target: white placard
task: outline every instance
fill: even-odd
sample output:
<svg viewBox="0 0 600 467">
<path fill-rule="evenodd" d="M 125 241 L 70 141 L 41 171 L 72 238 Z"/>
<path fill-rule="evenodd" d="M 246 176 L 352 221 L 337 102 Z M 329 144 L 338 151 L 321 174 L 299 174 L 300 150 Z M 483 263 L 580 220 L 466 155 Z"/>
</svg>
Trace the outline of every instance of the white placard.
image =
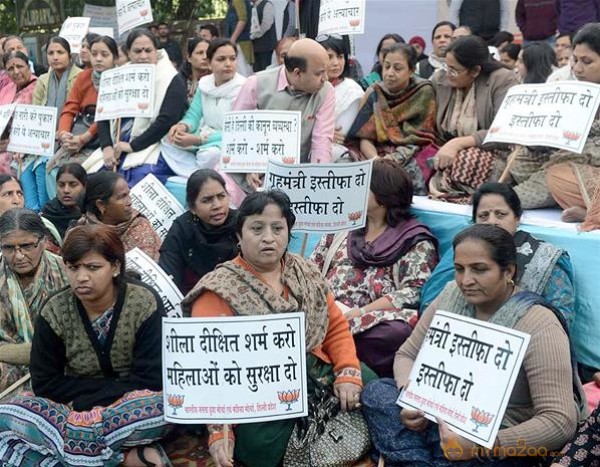
<svg viewBox="0 0 600 467">
<path fill-rule="evenodd" d="M 582 152 L 589 132 L 600 102 L 600 85 L 586 82 L 565 81 L 556 83 L 520 85 L 510 88 L 487 134 L 484 143 L 495 142 L 520 144 L 528 146 L 548 146 L 578 153 Z"/>
<path fill-rule="evenodd" d="M 338 34 L 342 35 L 351 34 L 360 34 L 364 33 L 366 3 L 365 0 L 321 0 L 319 14 L 319 28 L 318 26 L 319 35 L 330 34 Z"/>
<path fill-rule="evenodd" d="M 95 121 L 110 120 L 125 117 L 143 117 L 148 118 L 152 117 L 153 111 L 155 87 L 155 81 L 154 77 L 156 64 L 128 64 L 124 66 L 108 70 L 102 73 L 100 83 L 95 117 Z"/>
<path fill-rule="evenodd" d="M 90 32 L 88 33 L 93 33 L 97 34 L 101 36 L 106 36 L 110 37 L 114 39 L 114 32 L 113 28 L 107 27 L 90 27 L 88 31 Z"/>
<path fill-rule="evenodd" d="M 365 226 L 372 167 L 372 160 L 346 164 L 314 164 L 288 165 L 270 160 L 265 178 L 265 187 L 279 189 L 285 192 L 290 198 L 292 207 L 296 216 L 295 231 L 306 232 L 334 232 L 359 229 Z"/>
<path fill-rule="evenodd" d="M 162 300 L 167 316 L 177 318 L 182 316 L 181 306 L 180 306 L 183 296 L 171 279 L 161 267 L 156 262 L 137 247 L 126 253 L 126 269 L 138 272 L 141 276 L 141 281 L 153 288 L 158 293 Z"/>
<path fill-rule="evenodd" d="M 184 209 L 177 200 L 153 174 L 148 174 L 130 190 L 130 195 L 132 202 L 132 206 L 147 218 L 163 242 L 174 220 L 184 213 Z"/>
<path fill-rule="evenodd" d="M 116 0 L 116 10 L 119 35 L 138 26 L 153 22 L 153 15 L 150 0 Z"/>
<path fill-rule="evenodd" d="M 57 109 L 53 107 L 29 105 L 17 104 L 13 113 L 8 151 L 16 153 L 41 155 L 51 157 L 54 153 L 54 149 L 57 115 Z"/>
<path fill-rule="evenodd" d="M 301 148 L 300 143 L 301 111 L 284 111 L 254 110 L 252 111 L 232 111 L 225 114 L 223 126 L 222 139 L 221 171 L 228 173 L 265 173 L 269 158 L 291 164 L 299 162 Z"/>
<path fill-rule="evenodd" d="M 163 319 L 163 361 L 164 411 L 165 421 L 173 423 L 247 423 L 280 420 L 307 416 L 306 354 L 305 343 L 305 313 L 287 313 L 271 315 L 203 318 Z"/>
<path fill-rule="evenodd" d="M 88 31 L 90 21 L 90 17 L 69 17 L 64 22 L 58 35 L 69 42 L 71 53 L 80 53 L 82 42 Z"/>
<path fill-rule="evenodd" d="M 401 406 L 425 412 L 427 418 L 434 421 L 436 416 L 444 420 L 452 431 L 488 449 L 493 447 L 530 339 L 529 335 L 509 328 L 439 310 L 434 316 L 410 373 L 408 386 L 401 393 L 397 403 Z"/>
<path fill-rule="evenodd" d="M 16 104 L 9 104 L 5 105 L 0 105 L 0 136 L 4 133 L 8 123 L 12 117 Z"/>
<path fill-rule="evenodd" d="M 109 28 L 116 32 L 118 27 L 116 17 L 116 6 L 103 6 L 84 4 L 83 15 L 90 18 L 90 32 L 94 32 L 91 28 Z"/>
</svg>

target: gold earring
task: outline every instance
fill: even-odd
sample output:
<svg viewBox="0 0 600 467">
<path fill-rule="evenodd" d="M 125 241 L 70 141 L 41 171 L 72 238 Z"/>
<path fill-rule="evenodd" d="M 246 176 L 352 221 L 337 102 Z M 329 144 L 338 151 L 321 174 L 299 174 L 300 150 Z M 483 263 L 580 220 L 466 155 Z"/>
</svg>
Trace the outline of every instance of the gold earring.
<svg viewBox="0 0 600 467">
<path fill-rule="evenodd" d="M 512 287 L 515 287 L 515 283 L 513 279 L 511 278 L 512 279 L 507 279 L 507 284 Z"/>
</svg>

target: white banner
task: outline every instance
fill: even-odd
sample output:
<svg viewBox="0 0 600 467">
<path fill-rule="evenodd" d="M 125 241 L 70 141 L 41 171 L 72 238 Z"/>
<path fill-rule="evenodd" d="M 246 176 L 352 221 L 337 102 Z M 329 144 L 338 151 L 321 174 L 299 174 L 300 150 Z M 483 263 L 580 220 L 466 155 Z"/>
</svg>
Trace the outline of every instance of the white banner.
<svg viewBox="0 0 600 467">
<path fill-rule="evenodd" d="M 484 143 L 495 142 L 520 144 L 527 146 L 547 146 L 581 153 L 600 103 L 600 85 L 586 82 L 565 81 L 556 83 L 520 85 L 510 88 L 487 134 Z"/>
<path fill-rule="evenodd" d="M 206 318 L 163 319 L 163 373 L 165 420 L 172 423 L 248 423 L 287 419 L 307 416 L 306 353 L 305 344 L 305 315 L 300 313 L 270 315 Z"/>
<path fill-rule="evenodd" d="M 269 158 L 287 163 L 298 163 L 300 159 L 300 125 L 301 111 L 284 111 L 254 110 L 252 111 L 232 111 L 225 114 L 222 137 L 221 171 L 228 173 L 265 173 Z"/>
<path fill-rule="evenodd" d="M 270 160 L 265 178 L 265 187 L 279 189 L 285 192 L 290 198 L 292 207 L 296 216 L 295 231 L 306 232 L 334 232 L 359 229 L 365 226 L 372 167 L 372 161 L 367 161 L 345 164 L 314 164 L 288 165 Z"/>
<path fill-rule="evenodd" d="M 428 419 L 435 421 L 435 416 L 443 419 L 452 431 L 488 449 L 493 447 L 530 339 L 529 335 L 512 329 L 438 310 L 435 315 L 410 373 L 408 386 L 404 388 L 397 402 L 403 407 L 424 411 Z"/>
<path fill-rule="evenodd" d="M 342 35 L 351 34 L 364 34 L 365 14 L 366 7 L 365 0 L 321 0 L 319 14 L 319 25 L 318 29 L 319 35 L 332 34 L 338 34 Z"/>
<path fill-rule="evenodd" d="M 149 174 L 130 190 L 130 195 L 132 202 L 132 206 L 146 217 L 163 242 L 174 220 L 184 213 L 184 209 L 177 200 L 153 174 Z"/>
<path fill-rule="evenodd" d="M 6 129 L 7 125 L 12 117 L 16 104 L 9 104 L 5 105 L 0 105 L 0 135 L 2 135 Z"/>
<path fill-rule="evenodd" d="M 90 27 L 89 29 L 89 33 L 93 33 L 97 34 L 101 36 L 106 36 L 110 37 L 114 39 L 114 32 L 113 28 L 105 27 Z"/>
<path fill-rule="evenodd" d="M 115 6 L 103 6 L 84 4 L 83 15 L 90 18 L 90 33 L 92 28 L 110 28 L 114 31 L 117 31 L 118 27 L 116 16 L 116 10 Z"/>
<path fill-rule="evenodd" d="M 86 17 L 69 17 L 64 22 L 58 35 L 68 41 L 71 49 L 71 53 L 80 53 L 82 42 L 85 36 L 88 32 L 90 18 Z"/>
<path fill-rule="evenodd" d="M 29 105 L 18 104 L 14 109 L 9 142 L 7 150 L 15 153 L 40 155 L 51 157 L 54 153 L 54 149 L 57 115 L 57 109 L 53 107 Z"/>
<path fill-rule="evenodd" d="M 153 112 L 155 85 L 155 64 L 129 64 L 124 66 L 108 70 L 102 73 L 100 83 L 95 117 L 95 121 L 110 120 L 123 117 L 141 117 L 150 118 Z"/>
<path fill-rule="evenodd" d="M 181 317 L 182 313 L 180 304 L 184 297 L 171 279 L 160 266 L 141 250 L 137 247 L 126 253 L 126 269 L 138 272 L 141 276 L 141 281 L 153 288 L 160 296 L 164 306 L 166 314 L 170 317 L 175 318 Z"/>
<path fill-rule="evenodd" d="M 138 26 L 153 22 L 153 18 L 150 0 L 116 0 L 116 11 L 118 26 L 118 31 L 119 35 Z"/>
</svg>

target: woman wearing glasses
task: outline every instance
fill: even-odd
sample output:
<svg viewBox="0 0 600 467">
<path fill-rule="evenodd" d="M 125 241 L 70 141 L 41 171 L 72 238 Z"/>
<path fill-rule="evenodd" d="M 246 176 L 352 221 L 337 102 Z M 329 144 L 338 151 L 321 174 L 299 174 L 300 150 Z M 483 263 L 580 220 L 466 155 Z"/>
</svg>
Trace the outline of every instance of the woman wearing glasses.
<svg viewBox="0 0 600 467">
<path fill-rule="evenodd" d="M 45 242 L 48 232 L 40 217 L 32 211 L 14 207 L 0 216 L 0 250 L 2 254 L 0 258 L 0 303 L 0 391 L 4 390 L 27 373 L 33 333 L 33 324 L 43 304 L 50 295 L 67 285 L 67 281 L 62 260 L 45 249 Z"/>
<path fill-rule="evenodd" d="M 515 73 L 504 68 L 501 63 L 491 59 L 486 43 L 477 36 L 466 36 L 458 39 L 450 44 L 446 52 L 446 69 L 438 71 L 432 79 L 436 93 L 438 132 L 445 142 L 434 159 L 434 166 L 438 171 L 429 184 L 430 194 L 435 198 L 458 203 L 468 203 L 472 194 L 479 186 L 487 181 L 494 181 L 499 177 L 504 166 L 505 153 L 498 149 L 482 148 L 483 141 L 498 111 L 509 88 L 518 83 Z"/>
</svg>

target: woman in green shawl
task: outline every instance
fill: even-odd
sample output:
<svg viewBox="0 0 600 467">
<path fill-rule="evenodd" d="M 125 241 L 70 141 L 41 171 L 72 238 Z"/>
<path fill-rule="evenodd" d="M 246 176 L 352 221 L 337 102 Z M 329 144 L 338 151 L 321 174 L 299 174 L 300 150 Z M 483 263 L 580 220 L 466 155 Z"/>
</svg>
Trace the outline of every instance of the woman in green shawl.
<svg viewBox="0 0 600 467">
<path fill-rule="evenodd" d="M 62 259 L 45 250 L 45 239 L 49 234 L 40 217 L 32 211 L 14 207 L 0 216 L 0 250 L 2 254 L 0 261 L 0 326 L 0 391 L 4 390 L 26 374 L 33 333 L 33 324 L 41 307 L 50 295 L 67 285 Z"/>
</svg>

